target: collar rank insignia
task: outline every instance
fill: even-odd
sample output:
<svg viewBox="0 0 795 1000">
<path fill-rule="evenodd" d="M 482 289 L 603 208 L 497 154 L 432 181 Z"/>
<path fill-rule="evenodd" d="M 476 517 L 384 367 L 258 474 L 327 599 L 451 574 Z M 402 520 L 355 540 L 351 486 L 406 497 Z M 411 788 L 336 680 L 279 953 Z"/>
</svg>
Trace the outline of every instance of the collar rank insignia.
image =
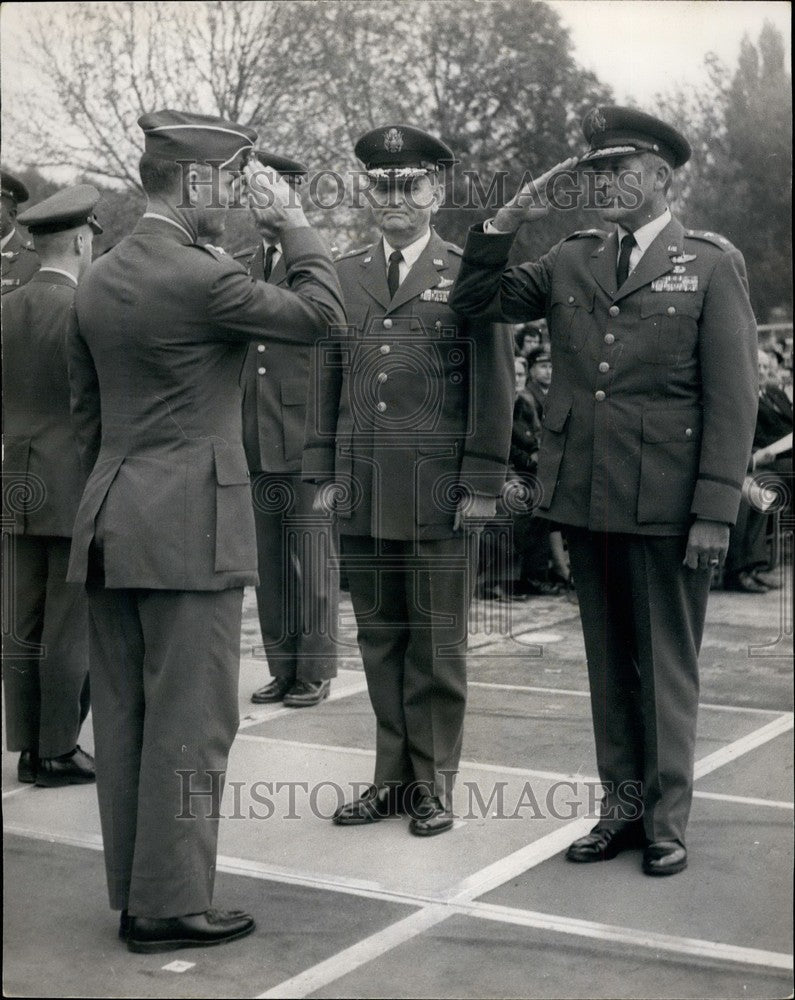
<svg viewBox="0 0 795 1000">
<path fill-rule="evenodd" d="M 367 256 L 369 257 L 364 258 L 362 262 L 364 264 L 368 264 L 373 261 L 372 260 L 372 256 Z"/>
<path fill-rule="evenodd" d="M 399 129 L 391 128 L 384 134 L 384 146 L 387 151 L 392 153 L 396 153 L 401 151 L 403 147 L 403 134 Z"/>
<path fill-rule="evenodd" d="M 685 264 L 697 259 L 697 254 L 686 254 L 682 254 L 677 256 L 671 258 L 673 264 Z"/>
<path fill-rule="evenodd" d="M 445 265 L 445 261 L 442 259 L 433 259 L 433 264 L 438 267 L 441 267 Z"/>
</svg>

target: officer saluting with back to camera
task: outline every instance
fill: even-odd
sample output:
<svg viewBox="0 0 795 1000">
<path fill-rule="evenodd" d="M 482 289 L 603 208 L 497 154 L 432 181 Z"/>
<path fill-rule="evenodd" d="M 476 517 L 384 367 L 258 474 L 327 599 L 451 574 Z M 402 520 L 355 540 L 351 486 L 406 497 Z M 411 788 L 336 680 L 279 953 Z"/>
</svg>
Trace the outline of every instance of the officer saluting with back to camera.
<svg viewBox="0 0 795 1000">
<path fill-rule="evenodd" d="M 358 627 L 358 638 L 377 726 L 374 784 L 337 811 L 335 823 L 348 826 L 370 823 L 411 809 L 410 832 L 421 837 L 439 834 L 453 827 L 452 786 L 460 755 L 466 699 L 466 649 L 468 608 L 476 574 L 477 540 L 464 530 L 468 517 L 492 517 L 505 476 L 511 430 L 513 375 L 511 346 L 485 323 L 470 327 L 450 308 L 450 292 L 460 264 L 460 250 L 437 235 L 430 224 L 442 198 L 438 168 L 452 159 L 452 152 L 436 138 L 412 126 L 384 126 L 366 133 L 354 147 L 371 179 L 370 206 L 381 235 L 375 244 L 343 256 L 337 264 L 350 324 L 349 336 L 323 345 L 304 459 L 304 476 L 321 484 L 317 502 L 332 498 L 339 521 L 341 550 Z"/>
<path fill-rule="evenodd" d="M 756 407 L 756 332 L 742 254 L 720 235 L 686 229 L 670 212 L 666 199 L 673 172 L 691 156 L 688 141 L 670 125 L 633 108 L 594 108 L 582 126 L 590 147 L 579 169 L 599 171 L 600 215 L 615 228 L 574 233 L 536 261 L 505 269 L 516 229 L 549 211 L 546 195 L 560 174 L 578 165 L 571 158 L 523 189 L 492 221 L 471 230 L 451 305 L 468 316 L 520 321 L 548 318 L 555 373 L 546 400 L 538 473 L 542 495 L 539 514 L 564 526 L 578 595 L 588 663 L 598 769 L 606 791 L 598 826 L 568 849 L 570 862 L 606 861 L 625 848 L 644 846 L 643 871 L 652 876 L 673 875 L 687 866 L 685 831 L 691 805 L 698 696 L 698 658 L 712 571 L 726 554 L 730 526 L 736 518 L 753 435 Z"/>
</svg>

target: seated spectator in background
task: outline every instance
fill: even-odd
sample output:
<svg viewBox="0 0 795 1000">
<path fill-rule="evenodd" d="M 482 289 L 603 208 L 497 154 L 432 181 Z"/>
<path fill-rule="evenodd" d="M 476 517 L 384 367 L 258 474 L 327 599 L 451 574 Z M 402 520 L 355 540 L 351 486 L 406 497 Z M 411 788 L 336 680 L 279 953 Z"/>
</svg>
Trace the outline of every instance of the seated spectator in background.
<svg viewBox="0 0 795 1000">
<path fill-rule="evenodd" d="M 793 406 L 785 391 L 777 383 L 777 360 L 767 351 L 759 350 L 759 363 L 760 385 L 759 404 L 750 471 L 757 474 L 763 472 L 792 474 L 792 438 Z M 761 509 L 748 491 L 744 491 L 736 524 L 731 530 L 729 547 L 724 567 L 724 585 L 725 589 L 753 593 L 765 593 L 779 585 L 764 572 L 771 568 L 767 539 L 770 513 Z"/>
</svg>

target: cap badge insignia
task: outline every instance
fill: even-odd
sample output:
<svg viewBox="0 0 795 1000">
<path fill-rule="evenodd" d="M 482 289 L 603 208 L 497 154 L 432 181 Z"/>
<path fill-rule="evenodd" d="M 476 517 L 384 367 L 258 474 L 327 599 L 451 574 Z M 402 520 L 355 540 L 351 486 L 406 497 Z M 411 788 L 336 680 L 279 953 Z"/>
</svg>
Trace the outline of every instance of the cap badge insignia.
<svg viewBox="0 0 795 1000">
<path fill-rule="evenodd" d="M 607 128 L 607 121 L 602 111 L 598 108 L 593 108 L 588 117 L 591 129 L 595 132 L 604 132 Z"/>
<path fill-rule="evenodd" d="M 384 146 L 387 151 L 392 153 L 396 153 L 401 151 L 403 147 L 403 133 L 399 130 L 395 128 L 391 128 L 385 133 L 384 140 Z"/>
</svg>

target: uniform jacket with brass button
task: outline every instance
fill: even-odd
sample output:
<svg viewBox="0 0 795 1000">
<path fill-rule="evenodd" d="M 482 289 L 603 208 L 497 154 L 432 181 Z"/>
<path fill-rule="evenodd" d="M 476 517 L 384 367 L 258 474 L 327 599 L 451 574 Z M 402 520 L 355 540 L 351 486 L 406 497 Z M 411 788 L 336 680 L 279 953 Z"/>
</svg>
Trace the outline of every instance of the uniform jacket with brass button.
<svg viewBox="0 0 795 1000">
<path fill-rule="evenodd" d="M 144 217 L 133 232 L 94 264 L 76 295 L 77 328 L 70 342 L 70 377 L 73 415 L 85 468 L 92 469 L 75 522 L 69 576 L 76 583 L 86 579 L 88 553 L 100 511 L 106 587 L 215 591 L 257 583 L 257 555 L 249 472 L 242 444 L 240 372 L 249 342 L 261 338 L 306 344 L 326 334 L 328 325 L 345 321 L 336 273 L 317 235 L 308 227 L 291 230 L 282 239 L 290 289 L 254 281 L 236 261 L 215 248 L 198 246 L 168 222 Z"/>
<path fill-rule="evenodd" d="M 85 480 L 70 419 L 70 396 L 67 369 L 67 336 L 75 321 L 74 304 L 76 283 L 55 271 L 36 272 L 29 282 L 3 299 L 3 409 L 4 415 L 3 454 L 4 501 L 11 509 L 3 510 L 11 533 L 70 537 Z"/>
<path fill-rule="evenodd" d="M 25 285 L 32 277 L 40 267 L 40 260 L 34 249 L 32 240 L 28 237 L 22 237 L 18 229 L 14 232 L 6 245 L 0 253 L 1 292 L 4 294 Z"/>
<path fill-rule="evenodd" d="M 452 535 L 454 514 L 462 489 L 497 496 L 504 482 L 511 432 L 514 377 L 511 346 L 486 323 L 468 324 L 450 308 L 449 296 L 460 265 L 461 250 L 432 232 L 429 242 L 390 301 L 382 241 L 341 258 L 337 263 L 350 326 L 335 339 L 319 345 L 304 461 L 304 477 L 312 480 L 335 479 L 344 489 L 337 503 L 341 532 L 400 540 L 444 538 Z"/>
<path fill-rule="evenodd" d="M 293 342 L 253 341 L 249 346 L 240 379 L 242 395 L 243 443 L 250 471 L 273 473 L 300 472 L 304 439 L 311 350 L 310 345 Z M 249 248 L 234 255 L 252 277 L 264 281 L 264 250 L 262 242 L 255 248 Z M 288 274 L 282 254 L 277 261 L 269 278 L 269 283 L 286 288 Z"/>
<path fill-rule="evenodd" d="M 464 315 L 520 322 L 547 316 L 553 355 L 553 380 L 546 402 L 538 473 L 541 492 L 540 513 L 556 521 L 597 531 L 657 534 L 685 534 L 694 517 L 734 523 L 754 431 L 757 385 L 757 338 L 742 254 L 717 234 L 685 230 L 675 217 L 656 238 L 620 290 L 616 288 L 617 235 L 595 230 L 576 233 L 537 261 L 505 269 L 513 237 L 471 231 L 451 304 Z"/>
</svg>

